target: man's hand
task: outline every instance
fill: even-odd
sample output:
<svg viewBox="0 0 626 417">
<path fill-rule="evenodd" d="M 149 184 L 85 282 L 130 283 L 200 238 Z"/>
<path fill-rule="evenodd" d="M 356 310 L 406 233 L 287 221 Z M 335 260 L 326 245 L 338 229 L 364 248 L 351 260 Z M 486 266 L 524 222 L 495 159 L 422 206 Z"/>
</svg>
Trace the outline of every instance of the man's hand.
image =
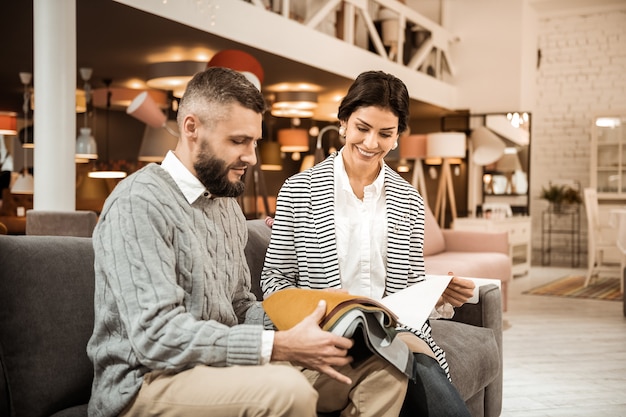
<svg viewBox="0 0 626 417">
<path fill-rule="evenodd" d="M 458 307 L 464 304 L 473 295 L 475 286 L 474 282 L 470 280 L 461 278 L 454 276 L 449 283 L 442 296 L 444 302 L 448 303 L 455 307 Z M 452 276 L 452 273 L 448 274 Z"/>
<path fill-rule="evenodd" d="M 352 348 L 353 340 L 335 335 L 320 328 L 319 323 L 325 315 L 326 302 L 322 300 L 311 314 L 303 319 L 300 323 L 288 330 L 275 332 L 272 356 L 272 361 L 287 361 L 323 373 L 340 382 L 351 384 L 351 380 L 333 368 L 343 366 L 352 362 L 352 357 L 347 356 L 348 349 Z"/>
</svg>

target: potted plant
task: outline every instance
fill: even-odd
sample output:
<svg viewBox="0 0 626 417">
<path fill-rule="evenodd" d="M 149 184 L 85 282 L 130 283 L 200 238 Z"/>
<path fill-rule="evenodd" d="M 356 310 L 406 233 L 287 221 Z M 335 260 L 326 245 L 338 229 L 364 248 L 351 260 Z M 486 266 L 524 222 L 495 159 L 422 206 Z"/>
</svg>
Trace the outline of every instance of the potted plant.
<svg viewBox="0 0 626 417">
<path fill-rule="evenodd" d="M 551 205 L 554 212 L 558 214 L 572 205 L 582 204 L 582 199 L 579 190 L 568 185 L 552 185 L 552 184 L 547 187 L 542 187 L 540 198 L 548 201 Z"/>
</svg>

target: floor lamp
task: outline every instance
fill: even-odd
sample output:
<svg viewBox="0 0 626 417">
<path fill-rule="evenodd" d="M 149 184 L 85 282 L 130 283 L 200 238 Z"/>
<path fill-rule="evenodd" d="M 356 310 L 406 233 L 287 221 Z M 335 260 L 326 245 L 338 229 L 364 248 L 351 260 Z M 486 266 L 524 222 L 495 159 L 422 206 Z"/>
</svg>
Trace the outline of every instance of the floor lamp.
<svg viewBox="0 0 626 417">
<path fill-rule="evenodd" d="M 442 158 L 442 168 L 437 193 L 434 213 L 435 218 L 439 218 L 440 225 L 443 229 L 445 223 L 446 201 L 446 195 L 450 201 L 450 207 L 453 221 L 457 218 L 455 195 L 452 180 L 452 174 L 450 164 L 450 158 L 465 158 L 466 148 L 466 137 L 464 133 L 456 132 L 440 132 L 427 134 L 427 158 Z"/>
<path fill-rule="evenodd" d="M 428 205 L 428 199 L 422 160 L 426 157 L 427 135 L 412 134 L 402 138 L 399 142 L 399 151 L 401 159 L 412 160 L 414 161 L 412 177 L 412 184 L 420 193 L 424 201 L 425 205 Z"/>
</svg>

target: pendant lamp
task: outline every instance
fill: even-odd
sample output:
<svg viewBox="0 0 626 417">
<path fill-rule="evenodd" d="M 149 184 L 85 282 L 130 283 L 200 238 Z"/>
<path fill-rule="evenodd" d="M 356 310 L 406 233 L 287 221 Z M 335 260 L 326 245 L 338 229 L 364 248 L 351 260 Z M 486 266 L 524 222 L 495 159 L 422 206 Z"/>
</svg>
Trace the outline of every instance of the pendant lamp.
<svg viewBox="0 0 626 417">
<path fill-rule="evenodd" d="M 76 162 L 87 162 L 98 158 L 97 143 L 94 137 L 91 133 L 91 129 L 88 125 L 88 121 L 89 115 L 92 110 L 92 96 L 91 87 L 89 83 L 92 73 L 92 68 L 80 68 L 79 70 L 81 77 L 84 82 L 85 102 L 84 125 L 80 130 L 80 134 L 77 138 L 75 149 L 75 154 Z"/>
<path fill-rule="evenodd" d="M 111 170 L 108 169 L 104 170 L 96 170 L 88 172 L 88 176 L 92 178 L 107 179 L 121 179 L 126 177 L 127 175 L 126 171 L 116 170 Z M 104 82 L 108 91 L 107 97 L 106 116 L 106 146 L 107 164 L 109 163 L 108 159 L 109 149 L 109 129 L 111 101 L 110 87 L 112 80 L 110 79 L 105 79 Z"/>
<path fill-rule="evenodd" d="M 29 172 L 28 167 L 27 149 L 32 148 L 32 144 L 34 144 L 34 129 L 28 125 L 28 116 L 30 109 L 30 88 L 29 86 L 32 79 L 32 73 L 21 72 L 19 75 L 23 85 L 24 85 L 24 101 L 23 105 L 24 117 L 24 126 L 20 131 L 18 136 L 22 142 L 23 166 L 22 171 L 18 176 L 11 188 L 11 193 L 16 194 L 34 194 L 34 176 Z"/>
</svg>

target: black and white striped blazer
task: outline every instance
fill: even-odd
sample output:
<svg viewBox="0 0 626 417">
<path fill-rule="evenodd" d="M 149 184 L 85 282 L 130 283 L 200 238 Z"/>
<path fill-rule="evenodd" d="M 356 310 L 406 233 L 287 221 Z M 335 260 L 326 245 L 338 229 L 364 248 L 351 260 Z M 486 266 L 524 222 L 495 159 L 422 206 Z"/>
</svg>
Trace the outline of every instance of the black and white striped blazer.
<svg viewBox="0 0 626 417">
<path fill-rule="evenodd" d="M 278 195 L 275 218 L 273 223 L 271 240 L 267 250 L 261 280 L 261 286 L 265 296 L 284 288 L 295 287 L 316 289 L 341 288 L 341 282 L 335 236 L 334 201 L 334 158 L 339 154 L 335 153 L 309 170 L 294 175 L 285 181 Z M 393 293 L 423 279 L 425 272 L 423 253 L 424 240 L 425 212 L 423 200 L 415 188 L 384 163 L 385 175 L 384 188 L 388 228 L 386 293 Z M 410 329 L 431 346 L 443 368 L 447 371 L 445 355 L 430 336 L 430 327 L 427 322 L 421 329 Z"/>
</svg>

